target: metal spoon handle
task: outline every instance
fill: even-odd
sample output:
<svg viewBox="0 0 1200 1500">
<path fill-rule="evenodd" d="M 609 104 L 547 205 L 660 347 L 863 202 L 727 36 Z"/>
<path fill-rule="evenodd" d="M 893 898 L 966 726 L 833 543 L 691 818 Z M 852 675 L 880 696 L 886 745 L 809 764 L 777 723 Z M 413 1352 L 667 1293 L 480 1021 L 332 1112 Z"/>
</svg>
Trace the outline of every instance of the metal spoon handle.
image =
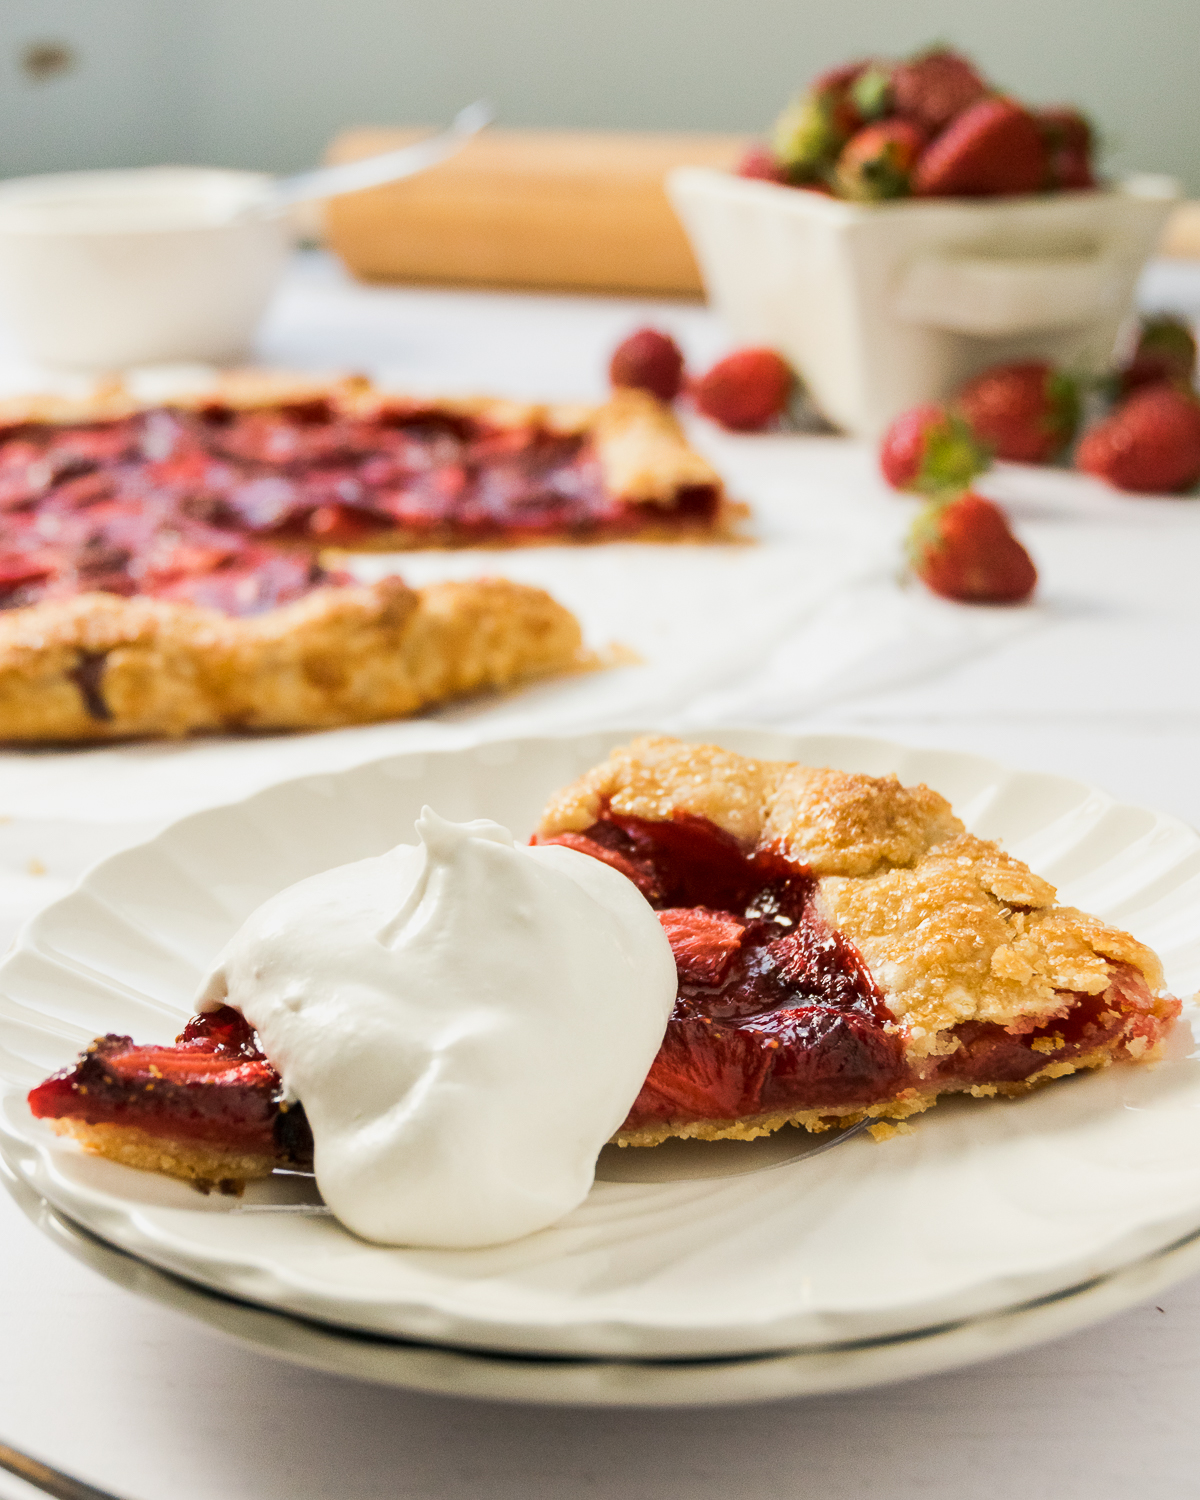
<svg viewBox="0 0 1200 1500">
<path fill-rule="evenodd" d="M 446 131 L 412 145 L 352 162 L 316 169 L 280 179 L 270 184 L 247 211 L 256 216 L 270 215 L 297 203 L 357 191 L 413 176 L 453 156 L 475 135 L 492 121 L 495 112 L 487 100 L 479 100 L 459 111 Z"/>
<path fill-rule="evenodd" d="M 0 1442 L 0 1467 L 58 1500 L 119 1500 L 115 1495 L 92 1486 Z"/>
</svg>

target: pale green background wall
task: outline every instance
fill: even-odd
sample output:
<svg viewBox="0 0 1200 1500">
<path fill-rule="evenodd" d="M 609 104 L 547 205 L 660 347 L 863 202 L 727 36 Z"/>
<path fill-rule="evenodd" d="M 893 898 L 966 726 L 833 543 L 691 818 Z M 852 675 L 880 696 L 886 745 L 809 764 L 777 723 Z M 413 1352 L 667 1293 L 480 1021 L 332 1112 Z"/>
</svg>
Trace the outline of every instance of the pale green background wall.
<svg viewBox="0 0 1200 1500">
<path fill-rule="evenodd" d="M 6 0 L 0 7 L 0 175 L 62 168 L 185 160 L 283 170 L 309 163 L 342 124 L 437 121 L 474 96 L 487 93 L 499 103 L 505 124 L 762 130 L 786 95 L 816 70 L 856 53 L 899 53 L 939 37 L 971 50 L 995 79 L 1033 101 L 1073 100 L 1094 114 L 1108 139 L 1112 168 L 1169 170 L 1200 194 L 1200 0 L 968 0 L 866 0 L 857 4 L 812 0 L 402 0 Z M 34 85 L 17 66 L 23 46 L 37 40 L 62 40 L 77 48 L 81 65 L 69 76 Z"/>
</svg>

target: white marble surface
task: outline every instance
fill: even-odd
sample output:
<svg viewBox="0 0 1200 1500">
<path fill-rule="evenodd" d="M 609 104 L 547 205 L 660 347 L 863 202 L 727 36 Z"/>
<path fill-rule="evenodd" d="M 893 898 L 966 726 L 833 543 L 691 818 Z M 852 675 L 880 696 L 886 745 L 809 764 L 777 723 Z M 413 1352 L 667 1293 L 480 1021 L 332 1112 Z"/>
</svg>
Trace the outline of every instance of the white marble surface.
<svg viewBox="0 0 1200 1500">
<path fill-rule="evenodd" d="M 0 942 L 95 858 L 145 835 L 173 815 L 247 792 L 273 779 L 419 745 L 595 722 L 763 722 L 782 727 L 847 729 L 990 754 L 1013 764 L 1074 775 L 1200 824 L 1200 609 L 1193 579 L 1200 556 L 1200 505 L 1191 500 L 1125 499 L 1067 473 L 1001 468 L 985 486 L 1007 503 L 1042 572 L 1038 604 L 1024 611 L 962 610 L 896 584 L 897 543 L 912 510 L 877 481 L 870 453 L 838 438 L 723 436 L 698 425 L 694 434 L 757 509 L 763 546 L 724 563 L 662 553 L 664 607 L 652 610 L 619 559 L 505 556 L 508 571 L 533 578 L 545 567 L 594 632 L 637 641 L 647 665 L 561 688 L 548 686 L 403 725 L 238 743 L 0 756 Z M 412 1396 L 279 1365 L 107 1284 L 43 1240 L 6 1198 L 0 1197 L 0 1437 L 134 1500 L 432 1497 L 596 1495 L 601 1500 L 784 1500 L 907 1500 L 911 1497 L 1173 1496 L 1196 1492 L 1200 1454 L 1200 1283 L 1192 1282 L 1099 1328 L 992 1365 L 879 1391 L 779 1406 L 690 1413 L 551 1411 Z M 264 333 L 262 356 L 284 366 L 360 368 L 420 387 L 588 397 L 601 394 L 606 353 L 622 332 L 649 318 L 672 329 L 700 365 L 722 349 L 721 332 L 703 308 L 622 301 L 350 288 L 325 260 L 301 259 Z M 1200 309 L 1200 275 L 1163 265 L 1145 283 L 1147 303 Z M 414 579 L 469 566 L 470 559 L 421 558 L 405 565 Z M 31 377 L 10 358 L 0 377 L 10 387 Z M 0 1498 L 29 1492 L 0 1474 Z M 704 652 L 687 647 L 704 630 Z"/>
</svg>

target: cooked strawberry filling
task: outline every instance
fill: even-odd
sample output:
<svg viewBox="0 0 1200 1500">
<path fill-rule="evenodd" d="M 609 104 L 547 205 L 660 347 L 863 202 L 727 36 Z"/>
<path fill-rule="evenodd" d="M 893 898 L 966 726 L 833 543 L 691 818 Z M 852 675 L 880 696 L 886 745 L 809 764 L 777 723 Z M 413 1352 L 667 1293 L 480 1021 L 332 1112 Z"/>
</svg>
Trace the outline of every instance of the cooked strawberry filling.
<svg viewBox="0 0 1200 1500">
<path fill-rule="evenodd" d="M 533 427 L 500 430 L 430 409 L 406 405 L 369 417 L 340 414 L 328 402 L 315 401 L 280 409 L 238 412 L 219 405 L 195 412 L 162 409 L 85 427 L 26 424 L 0 434 L 0 609 L 93 590 L 171 598 L 245 616 L 286 603 L 322 583 L 344 581 L 311 560 L 314 546 L 355 545 L 400 527 L 444 541 L 534 540 L 556 536 L 591 539 L 629 535 L 640 525 L 640 508 L 606 493 L 594 451 L 586 437 L 555 434 Z M 719 497 L 712 486 L 683 490 L 662 520 L 708 520 L 715 515 Z"/>
<path fill-rule="evenodd" d="M 279 1075 L 260 1051 L 256 1034 L 235 1010 L 227 1007 L 192 1019 L 173 1047 L 135 1045 L 130 1038 L 110 1034 L 95 1041 L 75 1066 L 55 1074 L 29 1093 L 29 1104 L 37 1118 L 74 1118 L 90 1124 L 135 1127 L 161 1140 L 207 1145 L 219 1150 L 275 1156 L 281 1164 L 309 1165 L 312 1158 L 312 1137 L 302 1109 L 283 1105 Z"/>
<path fill-rule="evenodd" d="M 631 878 L 657 910 L 677 962 L 678 992 L 664 1042 L 621 1131 L 807 1113 L 843 1116 L 903 1095 L 1022 1083 L 1051 1063 L 1070 1063 L 1104 1049 L 1139 1058 L 1158 1043 L 1179 1011 L 1179 1002 L 1155 1001 L 1138 969 L 1113 962 L 1108 987 L 1099 996 L 1062 992 L 1058 1019 L 1024 1031 L 971 1021 L 954 1028 L 955 1050 L 915 1061 L 906 1056 L 902 1032 L 856 948 L 824 921 L 815 907 L 816 879 L 771 852 L 749 854 L 713 824 L 690 815 L 654 822 L 608 812 L 584 834 L 564 834 L 545 839 L 591 854 Z M 279 1076 L 262 1053 L 256 1034 L 235 1010 L 227 1008 L 192 1019 L 173 1047 L 138 1047 L 126 1036 L 101 1037 L 78 1061 L 31 1091 L 29 1100 L 35 1116 L 138 1127 L 160 1138 L 275 1156 L 280 1164 L 311 1165 L 313 1140 L 301 1105 L 284 1105 Z"/>
<path fill-rule="evenodd" d="M 1157 1043 L 1167 1026 L 1138 970 L 1114 963 L 1109 988 L 1100 996 L 1062 993 L 1063 1019 L 1018 1034 L 991 1023 L 968 1022 L 955 1030 L 956 1050 L 914 1063 L 906 1058 L 901 1031 L 856 949 L 821 918 L 814 905 L 816 880 L 772 853 L 746 854 L 732 837 L 703 819 L 685 815 L 658 822 L 623 816 L 610 810 L 584 834 L 561 834 L 549 839 L 586 852 L 627 874 L 657 909 L 675 955 L 680 987 L 663 1046 L 622 1129 L 632 1133 L 652 1126 L 808 1112 L 850 1113 L 894 1097 L 903 1091 L 960 1090 L 980 1085 L 1020 1083 L 1053 1062 L 1071 1061 L 1120 1040 L 1135 1056 Z"/>
</svg>

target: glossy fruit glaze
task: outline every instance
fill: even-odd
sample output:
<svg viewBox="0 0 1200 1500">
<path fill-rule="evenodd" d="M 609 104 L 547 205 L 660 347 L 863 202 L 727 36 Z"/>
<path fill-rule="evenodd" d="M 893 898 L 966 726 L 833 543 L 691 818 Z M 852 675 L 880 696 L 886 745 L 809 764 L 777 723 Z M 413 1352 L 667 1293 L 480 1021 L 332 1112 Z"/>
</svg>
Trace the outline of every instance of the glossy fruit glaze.
<svg viewBox="0 0 1200 1500">
<path fill-rule="evenodd" d="M 587 832 L 551 838 L 601 859 L 632 878 L 658 911 L 676 957 L 679 991 L 664 1042 L 622 1130 L 632 1132 L 667 1124 L 740 1119 L 810 1111 L 847 1114 L 902 1094 L 1021 1082 L 1048 1065 L 1138 1037 L 1153 1046 L 1168 1025 L 1137 970 L 1117 964 L 1109 988 L 1100 997 L 1062 993 L 1063 1019 L 1017 1035 L 991 1023 L 970 1022 L 956 1029 L 959 1046 L 950 1055 L 908 1062 L 900 1030 L 856 949 L 823 920 L 815 906 L 816 880 L 771 852 L 746 853 L 733 838 L 703 819 L 684 815 L 658 822 L 623 816 L 609 809 Z M 1048 1036 L 1057 1039 L 1053 1057 L 1033 1045 Z"/>
<path fill-rule="evenodd" d="M 262 1054 L 256 1034 L 236 1010 L 226 1007 L 191 1019 L 172 1047 L 135 1045 L 131 1038 L 111 1034 L 94 1041 L 73 1067 L 60 1071 L 32 1090 L 27 1098 L 37 1118 L 75 1118 L 90 1124 L 136 1127 L 159 1139 L 206 1145 L 214 1149 L 276 1156 L 281 1164 L 309 1165 L 312 1157 L 311 1134 L 301 1108 L 283 1106 L 279 1075 Z"/>
<path fill-rule="evenodd" d="M 0 431 L 0 609 L 93 590 L 176 599 L 247 616 L 291 601 L 321 583 L 345 581 L 314 562 L 314 547 L 360 545 L 401 528 L 413 539 L 453 543 L 615 537 L 633 534 L 641 523 L 640 508 L 605 493 L 598 461 L 587 439 L 528 427 L 497 429 L 434 409 L 399 405 L 368 416 L 348 415 L 319 400 L 280 409 L 239 411 L 216 405 L 197 411 L 160 409 L 93 425 L 28 424 Z M 664 519 L 705 520 L 716 514 L 715 489 L 684 490 Z"/>
</svg>

